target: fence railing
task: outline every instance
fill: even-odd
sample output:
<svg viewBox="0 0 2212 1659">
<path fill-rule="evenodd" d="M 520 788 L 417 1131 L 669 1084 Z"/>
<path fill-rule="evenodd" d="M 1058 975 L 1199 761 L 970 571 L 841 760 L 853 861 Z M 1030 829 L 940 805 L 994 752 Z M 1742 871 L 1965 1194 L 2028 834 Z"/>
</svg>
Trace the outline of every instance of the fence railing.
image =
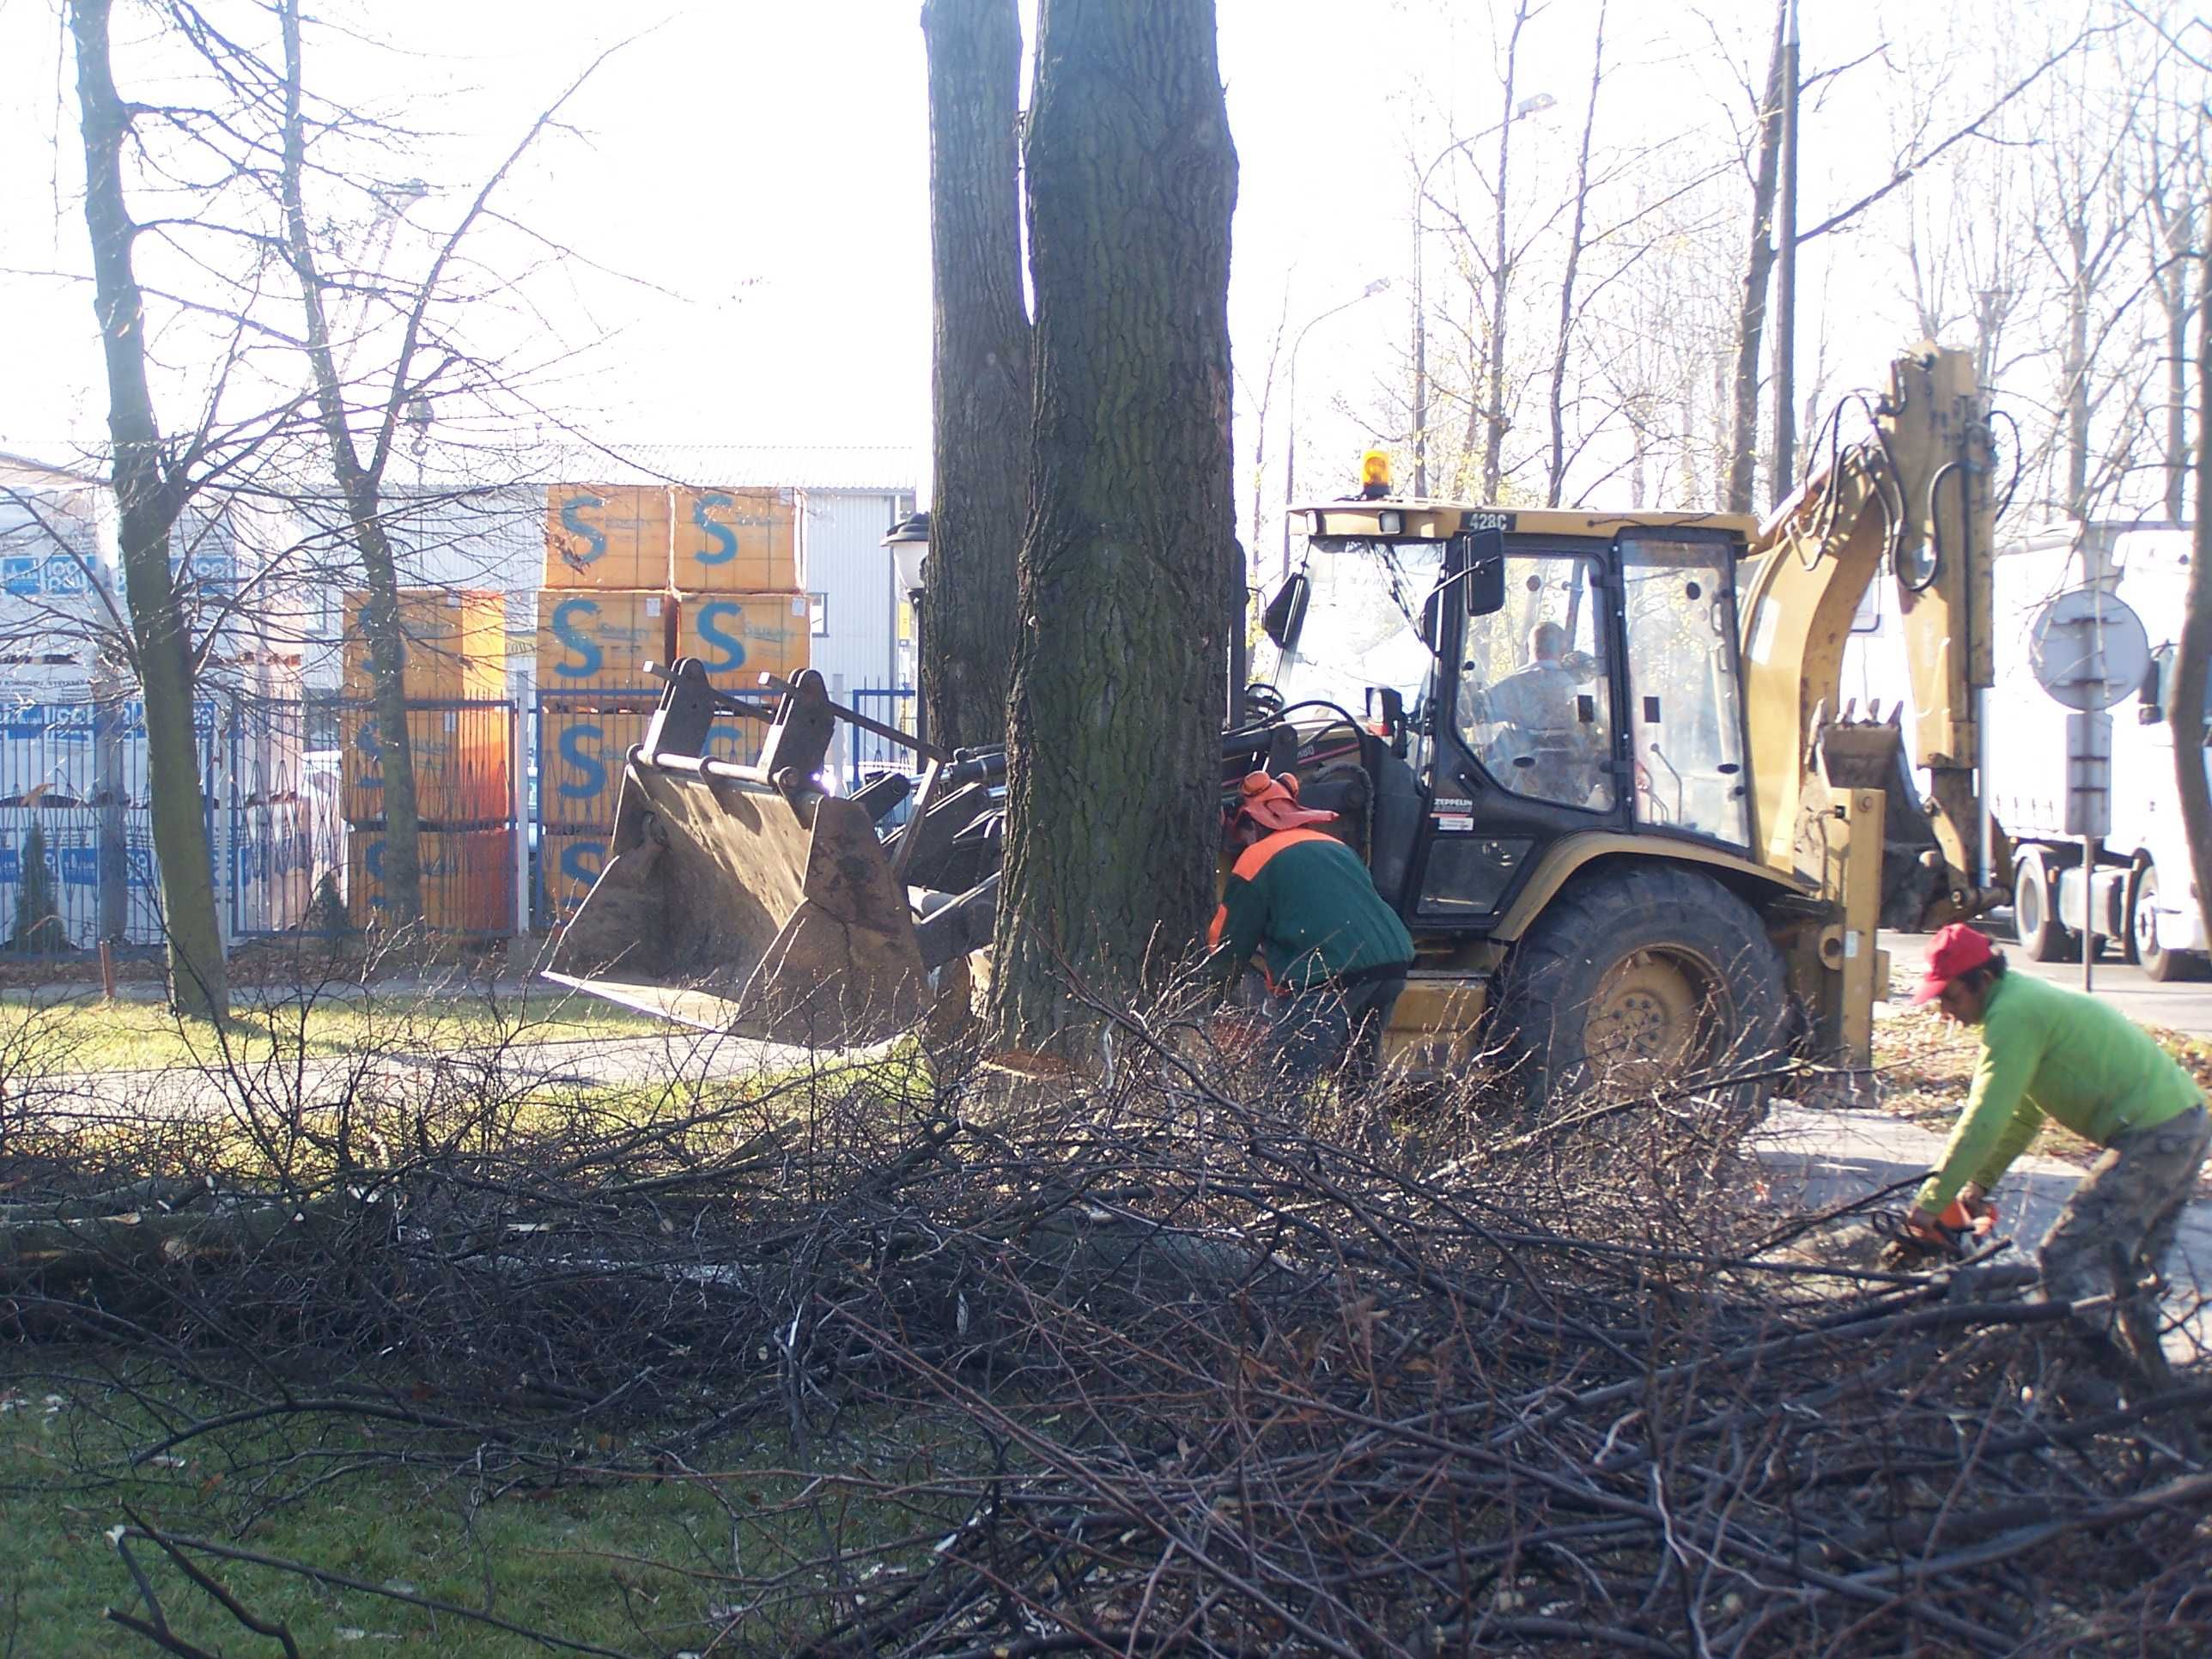
<svg viewBox="0 0 2212 1659">
<path fill-rule="evenodd" d="M 195 709 L 195 758 L 219 917 L 229 941 L 380 923 L 384 829 L 378 720 L 367 705 L 226 690 L 202 695 Z M 0 946 L 15 954 L 56 955 L 91 949 L 102 940 L 150 947 L 163 938 L 159 869 L 152 837 L 150 760 L 142 704 L 0 684 Z M 411 704 L 408 724 L 416 768 L 426 924 L 437 932 L 490 937 L 515 930 L 523 866 L 517 783 L 524 761 L 517 706 L 503 700 Z"/>
<path fill-rule="evenodd" d="M 863 786 L 870 778 L 884 771 L 912 771 L 918 769 L 914 752 L 878 734 L 840 725 L 848 742 L 846 762 L 842 770 L 848 793 Z M 903 688 L 865 688 L 851 692 L 849 707 L 880 724 L 912 732 L 916 710 L 914 689 Z"/>
</svg>

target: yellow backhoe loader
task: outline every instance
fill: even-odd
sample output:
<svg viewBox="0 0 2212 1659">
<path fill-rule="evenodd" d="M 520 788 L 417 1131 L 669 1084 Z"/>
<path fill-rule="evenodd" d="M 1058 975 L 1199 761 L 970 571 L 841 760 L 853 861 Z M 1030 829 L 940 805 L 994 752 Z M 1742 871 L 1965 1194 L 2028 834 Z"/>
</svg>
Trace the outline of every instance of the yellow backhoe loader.
<svg viewBox="0 0 2212 1659">
<path fill-rule="evenodd" d="M 1304 804 L 1329 807 L 1414 936 L 1419 956 L 1389 1036 L 1400 1065 L 1447 1076 L 1483 1052 L 1507 1052 L 1540 1093 L 1614 1075 L 1750 1075 L 1789 1045 L 1857 1067 L 1869 1062 L 1873 1002 L 1887 992 L 1881 918 L 1930 927 L 1981 909 L 1972 692 L 1990 681 L 1991 433 L 1966 355 L 1923 345 L 1896 360 L 1887 391 L 1838 410 L 1805 484 L 1765 522 L 1714 513 L 1539 510 L 1394 498 L 1382 475 L 1352 498 L 1304 507 L 1304 556 L 1266 609 L 1261 678 L 1221 744 L 1224 786 L 1254 766 L 1298 772 Z M 919 784 L 895 776 L 843 799 L 822 777 L 837 720 L 873 725 L 831 703 L 815 673 L 780 684 L 762 760 L 749 769 L 702 757 L 708 726 L 730 703 L 693 663 L 676 664 L 645 742 L 629 757 L 607 867 L 559 942 L 552 978 L 703 1027 L 813 1045 L 875 1040 L 913 1024 L 991 934 L 1004 799 L 1004 754 L 920 755 Z M 1912 755 L 1894 719 L 1854 720 L 1839 706 L 1844 643 L 1863 598 L 1888 572 L 1911 657 Z M 1900 799 L 1902 832 L 1885 833 L 1886 811 L 1919 768 L 1931 779 L 1926 806 Z"/>
</svg>

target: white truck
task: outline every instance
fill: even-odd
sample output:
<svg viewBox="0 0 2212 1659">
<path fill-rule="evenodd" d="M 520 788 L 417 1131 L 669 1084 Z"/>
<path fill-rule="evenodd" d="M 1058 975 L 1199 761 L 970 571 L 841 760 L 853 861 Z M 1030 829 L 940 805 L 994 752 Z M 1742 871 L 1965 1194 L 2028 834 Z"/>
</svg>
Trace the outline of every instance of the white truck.
<svg viewBox="0 0 2212 1659">
<path fill-rule="evenodd" d="M 2192 538 L 2188 527 L 2067 526 L 2001 549 L 1995 565 L 1995 687 L 1984 695 L 1981 791 L 1986 809 L 2011 845 L 2014 921 L 2023 953 L 2033 960 L 2078 960 L 2084 934 L 2083 890 L 2089 903 L 2085 928 L 2099 949 L 2108 940 L 2158 981 L 2179 977 L 2204 963 L 2208 943 L 2194 890 L 2211 872 L 2193 870 L 2178 806 L 2172 727 L 2167 720 L 2177 630 L 2183 613 Z M 2029 634 L 2042 607 L 2062 592 L 2094 585 L 2121 598 L 2142 618 L 2152 647 L 2152 665 L 2138 691 L 2112 709 L 2111 829 L 2084 883 L 2083 843 L 2066 832 L 2067 711 L 2036 682 L 2028 661 Z"/>
</svg>

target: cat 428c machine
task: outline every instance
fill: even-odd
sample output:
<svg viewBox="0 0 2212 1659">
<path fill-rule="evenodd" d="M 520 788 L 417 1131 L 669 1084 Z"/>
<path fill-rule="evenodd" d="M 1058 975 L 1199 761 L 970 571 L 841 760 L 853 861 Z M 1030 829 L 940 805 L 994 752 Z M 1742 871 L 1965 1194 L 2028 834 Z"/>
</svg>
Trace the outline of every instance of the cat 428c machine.
<svg viewBox="0 0 2212 1659">
<path fill-rule="evenodd" d="M 1510 1054 L 1540 1095 L 1590 1083 L 1753 1077 L 1786 1045 L 1863 1067 L 1887 966 L 1876 934 L 1883 909 L 1925 927 L 1978 911 L 1994 895 L 1979 890 L 1973 689 L 1989 684 L 1992 437 L 1966 354 L 1918 347 L 1895 362 L 1889 387 L 1832 421 L 1811 478 L 1765 523 L 1715 513 L 1536 510 L 1395 498 L 1374 459 L 1359 496 L 1304 507 L 1304 557 L 1267 605 L 1261 679 L 1222 744 L 1224 786 L 1255 765 L 1298 773 L 1304 804 L 1328 807 L 1415 938 L 1419 957 L 1389 1033 L 1392 1054 L 1413 1072 L 1451 1075 L 1484 1053 Z M 878 1039 L 914 1024 L 989 939 L 1000 860 L 1004 754 L 927 755 L 918 784 L 894 777 L 842 799 L 820 777 L 838 720 L 872 725 L 831 703 L 811 672 L 782 686 L 760 763 L 746 769 L 702 757 L 707 725 L 729 703 L 693 665 L 678 663 L 645 743 L 629 757 L 608 866 L 561 939 L 552 978 L 703 1027 L 815 1045 Z M 1851 723 L 1838 709 L 1844 645 L 1862 598 L 1884 573 L 1895 582 L 1917 711 L 1910 757 L 1896 721 Z M 1917 767 L 1931 780 L 1926 808 L 1911 800 L 1885 858 L 1885 809 Z M 1865 435 L 1846 443 L 1842 421 L 1863 417 Z"/>
</svg>

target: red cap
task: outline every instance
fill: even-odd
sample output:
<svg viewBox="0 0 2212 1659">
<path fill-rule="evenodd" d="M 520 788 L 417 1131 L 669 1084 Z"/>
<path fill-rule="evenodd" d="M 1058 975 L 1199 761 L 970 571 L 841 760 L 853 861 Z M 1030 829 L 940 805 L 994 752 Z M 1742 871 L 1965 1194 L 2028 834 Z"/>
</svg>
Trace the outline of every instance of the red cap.
<svg viewBox="0 0 2212 1659">
<path fill-rule="evenodd" d="M 1994 951 L 1988 937 L 1963 923 L 1952 923 L 1936 933 L 1928 954 L 1926 971 L 1913 1000 L 1917 1006 L 1937 999 L 1952 979 L 1994 960 Z"/>
<path fill-rule="evenodd" d="M 1337 816 L 1331 811 L 1300 807 L 1295 776 L 1277 777 L 1257 770 L 1242 779 L 1237 816 L 1249 817 L 1267 830 L 1281 830 L 1330 822 Z"/>
</svg>

